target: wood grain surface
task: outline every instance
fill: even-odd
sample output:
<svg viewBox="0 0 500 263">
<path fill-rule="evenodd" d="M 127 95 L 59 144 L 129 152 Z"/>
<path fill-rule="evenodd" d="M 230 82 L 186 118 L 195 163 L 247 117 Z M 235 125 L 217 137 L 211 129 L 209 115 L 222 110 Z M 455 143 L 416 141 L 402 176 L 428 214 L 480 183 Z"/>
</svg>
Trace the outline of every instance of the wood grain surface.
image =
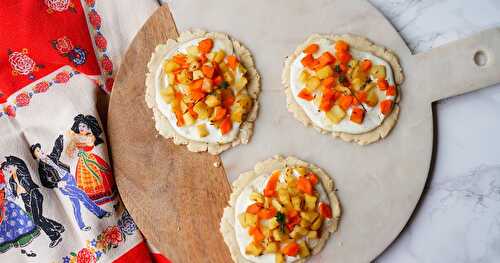
<svg viewBox="0 0 500 263">
<path fill-rule="evenodd" d="M 121 196 L 128 209 L 146 238 L 156 246 L 165 255 L 174 262 L 230 262 L 229 253 L 218 230 L 221 215 L 231 191 L 223 167 L 216 168 L 212 164 L 220 159 L 205 153 L 192 153 L 182 146 L 177 146 L 171 141 L 159 136 L 155 129 L 151 111 L 146 105 L 144 99 L 146 65 L 156 45 L 177 37 L 177 31 L 168 8 L 164 6 L 149 19 L 135 38 L 127 52 L 115 82 L 108 115 L 108 128 L 116 182 Z"/>
</svg>

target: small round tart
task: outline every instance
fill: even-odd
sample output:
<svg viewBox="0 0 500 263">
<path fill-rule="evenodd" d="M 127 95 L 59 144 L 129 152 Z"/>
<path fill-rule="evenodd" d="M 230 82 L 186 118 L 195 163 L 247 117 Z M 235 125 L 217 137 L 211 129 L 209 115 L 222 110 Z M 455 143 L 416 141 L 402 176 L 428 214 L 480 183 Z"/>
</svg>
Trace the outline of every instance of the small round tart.
<svg viewBox="0 0 500 263">
<path fill-rule="evenodd" d="M 167 138 L 173 138 L 174 143 L 180 145 L 186 145 L 189 150 L 195 152 L 207 151 L 212 154 L 217 154 L 241 143 L 247 144 L 252 134 L 253 124 L 257 115 L 260 76 L 256 70 L 249 50 L 237 41 L 222 33 L 207 32 L 196 30 L 181 33 L 177 40 L 169 39 L 166 43 L 157 46 L 148 64 L 148 72 L 146 78 L 146 92 L 145 99 L 147 104 L 153 111 L 156 127 L 160 134 Z"/>
<path fill-rule="evenodd" d="M 307 126 L 312 126 L 323 133 L 328 133 L 347 141 L 353 141 L 363 145 L 371 143 L 385 137 L 396 123 L 399 112 L 399 92 L 398 87 L 404 80 L 402 69 L 395 54 L 383 47 L 377 46 L 365 38 L 349 35 L 311 35 L 304 44 L 300 45 L 292 55 L 286 61 L 282 79 L 287 97 L 287 106 L 297 119 Z"/>
<path fill-rule="evenodd" d="M 233 191 L 230 197 L 229 206 L 225 208 L 220 225 L 220 230 L 235 262 L 304 262 L 311 256 L 319 253 L 324 246 L 330 235 L 337 230 L 341 212 L 340 204 L 336 195 L 334 183 L 324 171 L 317 167 L 293 157 L 284 158 L 279 155 L 273 158 L 256 164 L 254 170 L 242 174 L 233 184 Z"/>
</svg>

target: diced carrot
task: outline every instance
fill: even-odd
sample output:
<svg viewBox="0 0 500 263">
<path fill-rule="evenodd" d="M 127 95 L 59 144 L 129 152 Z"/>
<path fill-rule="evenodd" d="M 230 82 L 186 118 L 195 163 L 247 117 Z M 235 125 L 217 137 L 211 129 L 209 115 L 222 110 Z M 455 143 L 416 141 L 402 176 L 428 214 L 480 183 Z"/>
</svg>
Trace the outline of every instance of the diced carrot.
<svg viewBox="0 0 500 263">
<path fill-rule="evenodd" d="M 358 99 L 354 96 L 353 95 L 352 106 L 356 106 L 360 105 L 360 103 Z"/>
<path fill-rule="evenodd" d="M 287 244 L 282 248 L 281 252 L 287 256 L 294 257 L 299 253 L 300 249 L 300 246 L 295 242 L 293 241 Z"/>
<path fill-rule="evenodd" d="M 331 76 L 324 79 L 323 79 L 321 83 L 323 87 L 331 88 L 335 82 L 335 77 Z"/>
<path fill-rule="evenodd" d="M 326 51 L 318 58 L 319 62 L 319 65 L 323 66 L 328 65 L 335 63 L 335 58 L 330 52 Z"/>
<path fill-rule="evenodd" d="M 335 93 L 335 91 L 331 88 L 324 87 L 322 90 L 323 92 L 323 97 L 325 97 L 325 98 L 330 100 L 334 97 Z"/>
<path fill-rule="evenodd" d="M 395 86 L 394 85 L 390 85 L 386 91 L 386 96 L 396 96 L 397 91 Z"/>
<path fill-rule="evenodd" d="M 301 219 L 297 211 L 293 210 L 291 210 L 295 212 L 293 215 L 289 214 L 287 214 L 286 225 L 289 231 L 292 231 L 294 227 L 300 223 Z"/>
<path fill-rule="evenodd" d="M 222 134 L 227 134 L 230 130 L 231 132 L 232 126 L 232 121 L 230 115 L 229 115 L 221 122 L 220 126 L 220 130 Z"/>
<path fill-rule="evenodd" d="M 229 92 L 223 92 L 226 90 L 223 90 L 222 97 L 222 103 L 224 107 L 229 109 L 233 104 L 235 102 L 235 98 L 232 93 L 230 89 L 225 89 Z"/>
<path fill-rule="evenodd" d="M 215 77 L 213 80 L 213 84 L 217 86 L 218 86 L 225 80 L 221 77 L 223 76 L 218 75 L 220 76 Z"/>
<path fill-rule="evenodd" d="M 227 63 L 230 68 L 234 70 L 238 65 L 239 62 L 236 56 L 232 55 L 228 55 L 230 56 L 227 56 Z"/>
<path fill-rule="evenodd" d="M 218 121 L 223 119 L 225 116 L 227 112 L 228 111 L 224 108 L 220 106 L 216 106 L 214 110 L 215 112 L 215 114 L 212 120 L 214 121 Z"/>
<path fill-rule="evenodd" d="M 197 80 L 196 80 L 192 82 L 191 83 L 189 87 L 189 89 L 190 91 L 201 90 L 201 88 L 203 83 L 203 79 L 199 79 Z"/>
<path fill-rule="evenodd" d="M 387 80 L 385 79 L 378 79 L 377 81 L 377 85 L 379 89 L 383 91 L 387 90 L 389 86 Z"/>
<path fill-rule="evenodd" d="M 254 238 L 254 242 L 257 243 L 258 243 L 262 242 L 265 238 L 265 237 L 259 227 L 251 227 L 249 230 L 249 234 Z"/>
<path fill-rule="evenodd" d="M 316 52 L 317 50 L 318 52 L 319 46 L 319 45 L 314 43 L 312 44 L 311 44 L 304 49 L 303 52 L 308 54 L 312 54 Z"/>
<path fill-rule="evenodd" d="M 333 92 L 332 91 L 332 96 L 325 96 L 325 94 L 322 96 L 319 108 L 320 108 L 320 111 L 326 112 L 330 111 L 333 106 L 333 101 L 332 103 L 331 97 L 333 96 Z"/>
<path fill-rule="evenodd" d="M 253 203 L 253 204 L 247 207 L 246 211 L 247 213 L 256 214 L 263 208 L 263 204 L 261 203 Z"/>
<path fill-rule="evenodd" d="M 269 179 L 264 190 L 264 196 L 268 197 L 272 197 L 273 196 L 276 194 L 276 188 L 279 178 L 281 172 L 278 170 L 274 172 L 273 173 Z"/>
<path fill-rule="evenodd" d="M 301 178 L 300 176 L 297 182 L 297 189 L 302 192 L 312 195 L 313 193 L 313 188 L 311 183 L 307 178 L 302 176 Z"/>
<path fill-rule="evenodd" d="M 346 42 L 342 40 L 339 40 L 335 42 L 335 48 L 336 52 L 348 52 L 349 50 L 349 44 Z"/>
<path fill-rule="evenodd" d="M 191 90 L 189 94 L 190 94 L 190 98 L 194 101 L 198 101 L 204 98 L 206 95 L 203 91 L 199 90 Z"/>
<path fill-rule="evenodd" d="M 187 57 L 185 55 L 181 54 L 175 54 L 177 55 L 173 56 L 173 61 L 178 64 L 181 65 L 186 64 Z"/>
<path fill-rule="evenodd" d="M 311 172 L 306 175 L 306 176 L 312 184 L 312 185 L 316 185 L 319 181 L 317 175 Z"/>
<path fill-rule="evenodd" d="M 338 99 L 338 103 L 341 108 L 345 111 L 347 111 L 351 105 L 353 100 L 353 97 L 349 95 L 343 95 Z"/>
<path fill-rule="evenodd" d="M 176 108 L 178 109 L 174 109 L 174 113 L 176 117 L 177 121 L 176 125 L 180 127 L 184 126 L 185 123 L 182 112 L 180 109 L 181 108 Z"/>
<path fill-rule="evenodd" d="M 310 64 L 311 66 L 314 60 L 314 56 L 313 58 L 312 54 L 308 54 L 302 58 L 301 62 L 304 67 L 310 67 Z"/>
<path fill-rule="evenodd" d="M 306 88 L 304 88 L 299 92 L 298 97 L 305 100 L 310 101 L 314 98 L 310 91 Z"/>
<path fill-rule="evenodd" d="M 348 68 L 348 67 L 344 64 L 339 64 L 339 65 L 341 72 L 345 74 L 346 72 L 347 74 Z"/>
<path fill-rule="evenodd" d="M 294 217 L 298 217 L 299 215 L 299 213 L 295 210 L 293 209 L 289 209 L 291 210 L 287 210 L 286 215 L 288 220 L 289 219 L 294 218 Z"/>
<path fill-rule="evenodd" d="M 385 115 L 387 115 L 391 112 L 393 104 L 392 100 L 384 100 L 380 102 L 380 108 L 381 112 Z"/>
<path fill-rule="evenodd" d="M 207 65 L 203 65 L 201 69 L 205 77 L 210 78 L 208 79 L 212 79 L 214 75 L 215 70 L 214 67 L 209 66 Z"/>
<path fill-rule="evenodd" d="M 320 215 L 326 218 L 332 218 L 332 211 L 330 205 L 326 204 L 327 203 L 320 202 L 319 205 L 319 211 Z"/>
<path fill-rule="evenodd" d="M 257 215 L 261 219 L 270 219 L 276 216 L 277 211 L 276 210 L 274 207 L 270 207 L 266 209 L 266 208 L 260 210 Z"/>
<path fill-rule="evenodd" d="M 208 58 L 207 58 L 206 54 L 202 53 L 201 55 L 200 53 L 200 63 L 203 64 L 206 62 L 207 62 Z"/>
<path fill-rule="evenodd" d="M 350 53 L 346 52 L 337 52 L 336 55 L 337 58 L 341 63 L 346 64 L 351 60 L 352 56 Z"/>
<path fill-rule="evenodd" d="M 351 114 L 350 120 L 353 122 L 360 124 L 363 122 L 365 112 L 364 111 L 362 108 L 354 108 Z"/>
<path fill-rule="evenodd" d="M 361 69 L 366 72 L 367 71 L 371 68 L 372 64 L 371 60 L 367 59 L 364 59 L 360 64 Z"/>
<path fill-rule="evenodd" d="M 175 99 L 179 101 L 182 100 L 183 96 L 183 94 L 181 92 L 177 91 L 175 91 Z"/>
<path fill-rule="evenodd" d="M 208 54 L 211 50 L 213 47 L 213 40 L 209 38 L 203 40 L 198 43 L 198 50 L 203 54 Z"/>
<path fill-rule="evenodd" d="M 363 91 L 357 91 L 356 94 L 356 96 L 359 102 L 362 103 L 366 102 L 367 96 L 367 92 Z"/>
<path fill-rule="evenodd" d="M 188 109 L 188 111 L 193 118 L 196 119 L 198 118 L 198 114 L 194 111 L 193 106 L 190 106 Z"/>
</svg>

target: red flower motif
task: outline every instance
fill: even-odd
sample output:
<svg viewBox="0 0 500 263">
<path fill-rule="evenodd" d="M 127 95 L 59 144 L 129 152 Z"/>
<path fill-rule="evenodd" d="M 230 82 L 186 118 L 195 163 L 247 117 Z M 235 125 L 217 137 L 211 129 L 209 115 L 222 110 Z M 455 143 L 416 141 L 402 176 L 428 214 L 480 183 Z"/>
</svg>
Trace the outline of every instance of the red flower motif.
<svg viewBox="0 0 500 263">
<path fill-rule="evenodd" d="M 16 116 L 16 112 L 14 107 L 12 105 L 8 105 L 4 107 L 4 111 L 9 117 L 14 118 Z"/>
<path fill-rule="evenodd" d="M 9 61 L 14 72 L 21 75 L 27 75 L 33 72 L 35 68 L 36 64 L 34 60 L 30 57 L 27 55 L 27 51 L 22 51 L 24 52 L 13 52 L 9 54 Z"/>
<path fill-rule="evenodd" d="M 110 74 L 112 73 L 113 69 L 113 64 L 109 58 L 109 57 L 105 55 L 102 59 L 101 62 L 102 67 L 104 71 Z"/>
<path fill-rule="evenodd" d="M 59 12 L 62 12 L 68 9 L 70 4 L 70 0 L 45 0 L 44 2 L 51 10 Z"/>
<path fill-rule="evenodd" d="M 104 232 L 104 237 L 105 243 L 113 245 L 113 246 L 117 246 L 123 240 L 122 238 L 122 234 L 120 230 L 117 226 L 111 226 L 113 227 L 108 227 Z"/>
<path fill-rule="evenodd" d="M 58 73 L 55 78 L 54 81 L 57 83 L 65 83 L 69 81 L 70 77 L 69 73 L 67 71 L 63 71 L 59 73 Z"/>
<path fill-rule="evenodd" d="M 95 0 L 86 0 L 84 1 L 88 4 L 86 5 L 93 6 L 95 5 Z"/>
<path fill-rule="evenodd" d="M 31 98 L 30 97 L 27 93 L 21 93 L 16 96 L 16 105 L 19 107 L 27 106 L 29 103 Z"/>
<path fill-rule="evenodd" d="M 64 36 L 63 36 L 54 41 L 54 46 L 58 51 L 61 54 L 65 54 L 69 52 L 74 49 L 74 47 L 71 41 L 68 37 Z"/>
<path fill-rule="evenodd" d="M 90 23 L 95 29 L 99 29 L 101 26 L 101 18 L 99 14 L 94 10 L 93 10 L 88 14 Z"/>
<path fill-rule="evenodd" d="M 98 33 L 95 38 L 95 43 L 98 49 L 102 51 L 105 51 L 107 47 L 107 41 L 105 37 L 100 33 Z"/>
<path fill-rule="evenodd" d="M 34 92 L 37 93 L 42 93 L 47 91 L 49 87 L 49 83 L 47 81 L 44 81 L 37 83 L 33 89 Z"/>
<path fill-rule="evenodd" d="M 97 261 L 96 257 L 89 249 L 85 248 L 84 248 L 80 250 L 77 255 L 77 263 L 96 263 Z"/>
<path fill-rule="evenodd" d="M 111 91 L 113 87 L 114 81 L 114 79 L 112 78 L 107 78 L 105 82 L 105 87 L 107 91 Z"/>
</svg>

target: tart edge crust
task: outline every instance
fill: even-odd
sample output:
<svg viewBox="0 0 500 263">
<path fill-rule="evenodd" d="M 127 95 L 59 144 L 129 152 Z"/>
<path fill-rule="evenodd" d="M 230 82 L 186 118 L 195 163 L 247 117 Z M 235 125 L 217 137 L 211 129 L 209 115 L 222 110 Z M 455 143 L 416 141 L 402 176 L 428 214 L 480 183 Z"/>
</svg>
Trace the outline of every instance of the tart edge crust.
<svg viewBox="0 0 500 263">
<path fill-rule="evenodd" d="M 155 49 L 147 66 L 148 70 L 145 83 L 146 88 L 145 93 L 145 100 L 148 107 L 152 109 L 155 122 L 155 127 L 162 136 L 168 139 L 172 138 L 175 145 L 187 145 L 187 149 L 192 152 L 202 152 L 206 151 L 211 154 L 216 155 L 232 147 L 242 144 L 247 144 L 252 136 L 254 122 L 257 117 L 259 105 L 258 99 L 260 91 L 260 76 L 256 69 L 252 56 L 249 50 L 239 42 L 233 39 L 226 34 L 218 32 L 207 32 L 200 29 L 189 31 L 181 32 L 177 40 L 172 39 L 168 39 L 166 43 L 158 45 Z M 195 141 L 184 137 L 176 131 L 170 124 L 167 118 L 160 112 L 156 103 L 155 94 L 156 96 L 154 73 L 158 66 L 161 66 L 164 56 L 179 45 L 188 41 L 203 37 L 210 37 L 228 41 L 233 46 L 234 50 L 240 61 L 247 70 L 248 82 L 247 87 L 249 94 L 253 101 L 253 105 L 244 122 L 240 124 L 240 129 L 236 138 L 231 142 L 222 144 L 218 144 Z"/>
<path fill-rule="evenodd" d="M 354 142 L 360 145 L 368 145 L 386 137 L 395 125 L 398 119 L 400 109 L 399 104 L 401 91 L 400 87 L 404 80 L 403 70 L 395 53 L 387 48 L 374 44 L 366 38 L 349 34 L 339 35 L 325 35 L 313 34 L 305 42 L 298 46 L 294 53 L 287 58 L 282 75 L 282 83 L 285 88 L 285 92 L 287 99 L 287 107 L 289 112 L 293 113 L 294 117 L 307 127 L 311 126 L 323 134 L 330 134 L 334 138 L 338 137 L 347 142 Z M 381 124 L 375 128 L 367 132 L 359 134 L 354 134 L 343 132 L 332 132 L 324 129 L 314 124 L 306 114 L 300 105 L 296 102 L 291 90 L 290 77 L 291 64 L 302 52 L 309 44 L 319 39 L 325 38 L 334 41 L 341 40 L 345 41 L 352 47 L 359 50 L 371 53 L 386 60 L 390 64 L 393 71 L 395 81 L 398 91 L 391 114 L 385 118 Z"/>
<path fill-rule="evenodd" d="M 336 191 L 334 182 L 321 168 L 291 156 L 285 158 L 279 155 L 266 160 L 259 162 L 254 166 L 254 170 L 243 173 L 233 182 L 232 187 L 233 190 L 228 201 L 229 206 L 224 209 L 220 224 L 220 231 L 229 250 L 233 261 L 239 263 L 252 263 L 241 254 L 236 238 L 235 227 L 235 204 L 237 199 L 245 187 L 251 183 L 255 179 L 265 173 L 270 173 L 275 170 L 284 168 L 287 166 L 294 166 L 298 165 L 307 167 L 317 174 L 328 196 L 332 210 L 332 219 L 325 223 L 322 227 L 323 232 L 316 246 L 312 249 L 311 254 L 315 255 L 319 253 L 325 245 L 331 233 L 336 232 L 339 223 L 341 212 L 341 208 L 339 200 L 335 192 Z M 304 262 L 310 257 L 294 261 L 300 263 Z"/>
</svg>

